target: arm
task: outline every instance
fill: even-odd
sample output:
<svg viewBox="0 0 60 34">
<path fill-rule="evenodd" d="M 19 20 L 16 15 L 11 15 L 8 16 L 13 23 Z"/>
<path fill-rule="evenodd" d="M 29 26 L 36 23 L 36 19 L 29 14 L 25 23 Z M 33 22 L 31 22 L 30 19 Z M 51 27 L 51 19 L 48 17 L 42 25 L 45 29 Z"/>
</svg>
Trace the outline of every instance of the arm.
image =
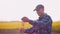
<svg viewBox="0 0 60 34">
<path fill-rule="evenodd" d="M 43 25 L 43 26 L 52 24 L 52 21 L 50 17 L 47 17 L 43 18 L 43 19 L 39 21 L 35 21 L 29 20 L 29 23 L 33 25 Z"/>
</svg>

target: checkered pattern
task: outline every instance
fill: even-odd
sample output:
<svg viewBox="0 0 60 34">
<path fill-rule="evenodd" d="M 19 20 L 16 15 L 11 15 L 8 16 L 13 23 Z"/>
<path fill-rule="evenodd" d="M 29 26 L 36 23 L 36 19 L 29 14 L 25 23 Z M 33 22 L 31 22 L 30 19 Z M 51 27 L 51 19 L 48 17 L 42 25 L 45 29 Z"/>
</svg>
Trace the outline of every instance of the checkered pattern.
<svg viewBox="0 0 60 34">
<path fill-rule="evenodd" d="M 25 31 L 29 34 L 37 33 L 35 34 L 51 34 L 52 30 L 52 20 L 50 16 L 46 14 L 41 18 L 39 16 L 39 19 L 35 21 L 31 20 L 28 22 L 33 25 L 33 27 L 29 29 L 28 29 Z"/>
</svg>

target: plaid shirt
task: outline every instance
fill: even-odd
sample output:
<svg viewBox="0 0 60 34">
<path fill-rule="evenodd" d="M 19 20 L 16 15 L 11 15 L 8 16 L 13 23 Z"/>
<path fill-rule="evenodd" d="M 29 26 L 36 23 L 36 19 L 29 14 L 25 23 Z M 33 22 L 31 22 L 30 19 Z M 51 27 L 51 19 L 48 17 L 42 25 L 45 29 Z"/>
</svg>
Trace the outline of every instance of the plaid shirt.
<svg viewBox="0 0 60 34">
<path fill-rule="evenodd" d="M 35 21 L 31 20 L 28 22 L 33 25 L 33 27 L 29 29 L 26 30 L 27 33 L 28 31 L 28 34 L 33 34 L 35 32 L 37 34 L 51 34 L 52 30 L 52 20 L 50 16 L 46 14 L 41 18 L 39 16 L 39 19 Z"/>
</svg>

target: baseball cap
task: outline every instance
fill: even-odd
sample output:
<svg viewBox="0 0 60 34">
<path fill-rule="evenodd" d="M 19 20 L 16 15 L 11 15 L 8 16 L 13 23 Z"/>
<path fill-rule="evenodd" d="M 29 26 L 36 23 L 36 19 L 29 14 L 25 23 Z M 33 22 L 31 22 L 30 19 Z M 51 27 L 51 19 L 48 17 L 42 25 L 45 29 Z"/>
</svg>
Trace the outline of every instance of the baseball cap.
<svg viewBox="0 0 60 34">
<path fill-rule="evenodd" d="M 44 9 L 44 6 L 42 4 L 38 4 L 40 5 L 37 5 L 35 9 L 33 11 L 37 10 L 35 11 L 37 11 L 42 8 Z"/>
</svg>

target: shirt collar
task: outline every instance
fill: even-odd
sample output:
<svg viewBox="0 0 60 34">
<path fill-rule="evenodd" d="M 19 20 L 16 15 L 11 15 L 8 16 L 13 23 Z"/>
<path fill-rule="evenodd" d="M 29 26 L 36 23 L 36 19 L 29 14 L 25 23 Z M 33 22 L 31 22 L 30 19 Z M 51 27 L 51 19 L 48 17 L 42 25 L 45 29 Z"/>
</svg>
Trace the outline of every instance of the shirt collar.
<svg viewBox="0 0 60 34">
<path fill-rule="evenodd" d="M 39 21 L 40 20 L 45 17 L 47 16 L 46 12 L 41 19 L 41 17 L 39 17 Z"/>
</svg>

